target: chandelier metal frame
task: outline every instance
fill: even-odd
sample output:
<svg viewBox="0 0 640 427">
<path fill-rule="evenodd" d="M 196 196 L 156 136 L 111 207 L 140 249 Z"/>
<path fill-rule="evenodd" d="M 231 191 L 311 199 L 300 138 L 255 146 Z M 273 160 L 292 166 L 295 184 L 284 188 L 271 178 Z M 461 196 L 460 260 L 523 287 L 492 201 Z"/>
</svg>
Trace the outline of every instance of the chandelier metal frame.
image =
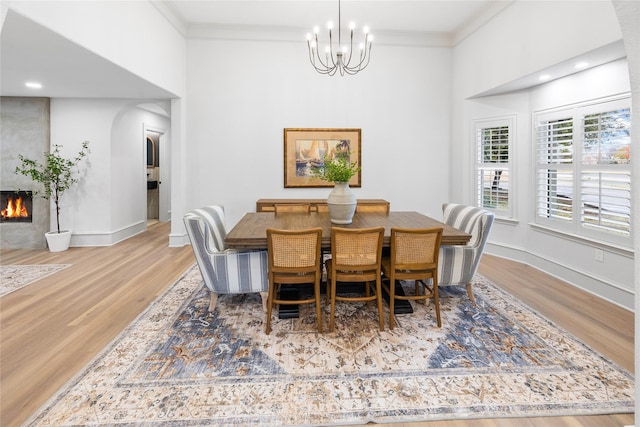
<svg viewBox="0 0 640 427">
<path fill-rule="evenodd" d="M 353 53 L 354 31 L 355 27 L 353 23 L 350 24 L 350 38 L 349 47 L 342 45 L 341 38 L 341 5 L 340 0 L 338 0 L 338 48 L 334 55 L 334 50 L 332 34 L 332 26 L 330 22 L 328 26 L 329 36 L 329 42 L 325 49 L 325 58 L 323 59 L 320 54 L 320 45 L 318 36 L 319 30 L 318 26 L 314 28 L 314 36 L 307 34 L 307 40 L 310 62 L 318 73 L 333 76 L 338 72 L 342 77 L 346 74 L 353 75 L 363 70 L 368 66 L 370 59 L 373 38 L 368 31 L 368 27 L 363 27 L 364 37 L 364 41 L 359 46 L 360 51 L 359 58 L 355 64 L 350 65 L 353 58 Z"/>
</svg>

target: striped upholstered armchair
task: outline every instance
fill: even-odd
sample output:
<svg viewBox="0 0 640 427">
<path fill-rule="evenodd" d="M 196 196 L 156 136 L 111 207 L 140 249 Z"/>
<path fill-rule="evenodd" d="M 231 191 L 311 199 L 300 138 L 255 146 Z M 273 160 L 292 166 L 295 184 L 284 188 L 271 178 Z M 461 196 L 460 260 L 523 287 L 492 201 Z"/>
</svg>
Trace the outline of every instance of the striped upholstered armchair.
<svg viewBox="0 0 640 427">
<path fill-rule="evenodd" d="M 467 246 L 441 246 L 439 260 L 438 282 L 439 286 L 456 285 L 466 285 L 467 292 L 471 301 L 475 301 L 472 289 L 472 280 L 478 268 L 490 230 L 494 221 L 494 214 L 481 208 L 451 203 L 446 203 L 442 206 L 444 222 L 465 232 L 472 236 Z"/>
<path fill-rule="evenodd" d="M 204 282 L 210 292 L 210 299 L 209 312 L 214 311 L 217 300 L 218 294 L 250 293 L 259 292 L 262 298 L 263 309 L 266 313 L 266 307 L 268 292 L 268 262 L 267 251 L 251 251 L 243 252 L 226 250 L 224 242 L 226 234 L 224 223 L 224 207 L 216 205 L 212 205 L 191 211 L 184 215 L 183 220 Z"/>
</svg>

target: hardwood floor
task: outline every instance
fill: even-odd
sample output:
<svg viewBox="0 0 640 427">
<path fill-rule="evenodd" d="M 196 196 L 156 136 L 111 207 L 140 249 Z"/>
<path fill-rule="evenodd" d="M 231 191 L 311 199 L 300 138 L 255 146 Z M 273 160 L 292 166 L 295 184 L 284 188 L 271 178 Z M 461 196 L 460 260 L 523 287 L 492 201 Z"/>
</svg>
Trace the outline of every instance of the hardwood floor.
<svg viewBox="0 0 640 427">
<path fill-rule="evenodd" d="M 147 231 L 111 247 L 72 248 L 63 253 L 50 253 L 45 250 L 0 250 L 1 265 L 20 264 L 73 264 L 68 268 L 0 298 L 0 426 L 18 426 L 35 411 L 60 387 L 87 363 L 195 261 L 190 247 L 168 248 L 169 223 L 160 223 L 150 227 Z M 629 371 L 633 373 L 633 313 L 599 299 L 525 265 L 486 255 L 479 268 L 482 274 Z M 389 427 L 432 427 L 581 426 L 598 427 L 633 425 L 633 414 L 615 414 L 600 416 L 561 417 L 466 420 L 390 424 Z"/>
</svg>

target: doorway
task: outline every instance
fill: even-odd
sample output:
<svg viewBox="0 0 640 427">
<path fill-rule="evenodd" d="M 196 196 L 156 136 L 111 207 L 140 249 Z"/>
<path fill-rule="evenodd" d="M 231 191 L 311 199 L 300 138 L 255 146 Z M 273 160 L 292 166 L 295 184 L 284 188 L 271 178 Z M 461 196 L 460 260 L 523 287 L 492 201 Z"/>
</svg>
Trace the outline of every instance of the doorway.
<svg viewBox="0 0 640 427">
<path fill-rule="evenodd" d="M 146 182 L 147 202 L 147 227 L 158 222 L 165 222 L 170 220 L 169 207 L 169 202 L 170 198 L 167 185 L 163 185 L 163 180 L 168 182 L 169 160 L 167 155 L 168 147 L 168 135 L 165 129 L 161 129 L 153 128 L 145 126 L 144 135 L 144 143 Z"/>
<path fill-rule="evenodd" d="M 160 213 L 159 209 L 160 189 L 159 191 L 160 181 L 160 164 L 159 160 L 160 140 L 160 133 L 155 131 L 147 130 L 145 136 L 146 150 L 146 172 L 147 206 L 147 227 L 159 221 Z"/>
</svg>

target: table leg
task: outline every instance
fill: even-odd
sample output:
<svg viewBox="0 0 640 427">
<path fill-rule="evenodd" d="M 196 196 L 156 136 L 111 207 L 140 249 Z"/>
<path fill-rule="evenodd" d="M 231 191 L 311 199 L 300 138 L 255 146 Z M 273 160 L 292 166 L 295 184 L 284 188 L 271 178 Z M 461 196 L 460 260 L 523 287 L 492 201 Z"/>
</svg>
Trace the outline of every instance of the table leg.
<svg viewBox="0 0 640 427">
<path fill-rule="evenodd" d="M 292 286 L 282 285 L 280 291 L 280 299 L 295 300 L 300 299 L 299 294 L 301 292 L 306 292 L 306 290 L 299 286 Z M 299 304 L 283 304 L 278 307 L 279 313 L 279 318 L 282 319 L 299 318 Z M 394 308 L 394 314 L 410 314 L 414 312 L 410 301 L 404 300 L 396 300 Z M 396 294 L 401 295 L 405 295 L 404 291 L 399 281 L 396 281 Z M 383 297 L 388 304 L 389 302 L 389 295 L 383 289 Z M 326 286 L 321 286 L 321 293 L 325 295 Z"/>
<path fill-rule="evenodd" d="M 283 319 L 298 318 L 299 316 L 299 304 L 281 304 L 278 306 L 279 318 Z M 280 299 L 287 300 L 299 300 L 300 286 L 286 285 L 281 285 L 280 292 Z"/>
<path fill-rule="evenodd" d="M 394 306 L 394 314 L 409 314 L 413 313 L 413 309 L 411 303 L 407 300 L 400 300 L 396 299 Z M 396 281 L 395 286 L 395 294 L 404 296 L 405 294 L 400 281 Z M 388 293 L 383 289 L 383 297 L 387 303 L 389 303 L 390 297 Z"/>
</svg>

